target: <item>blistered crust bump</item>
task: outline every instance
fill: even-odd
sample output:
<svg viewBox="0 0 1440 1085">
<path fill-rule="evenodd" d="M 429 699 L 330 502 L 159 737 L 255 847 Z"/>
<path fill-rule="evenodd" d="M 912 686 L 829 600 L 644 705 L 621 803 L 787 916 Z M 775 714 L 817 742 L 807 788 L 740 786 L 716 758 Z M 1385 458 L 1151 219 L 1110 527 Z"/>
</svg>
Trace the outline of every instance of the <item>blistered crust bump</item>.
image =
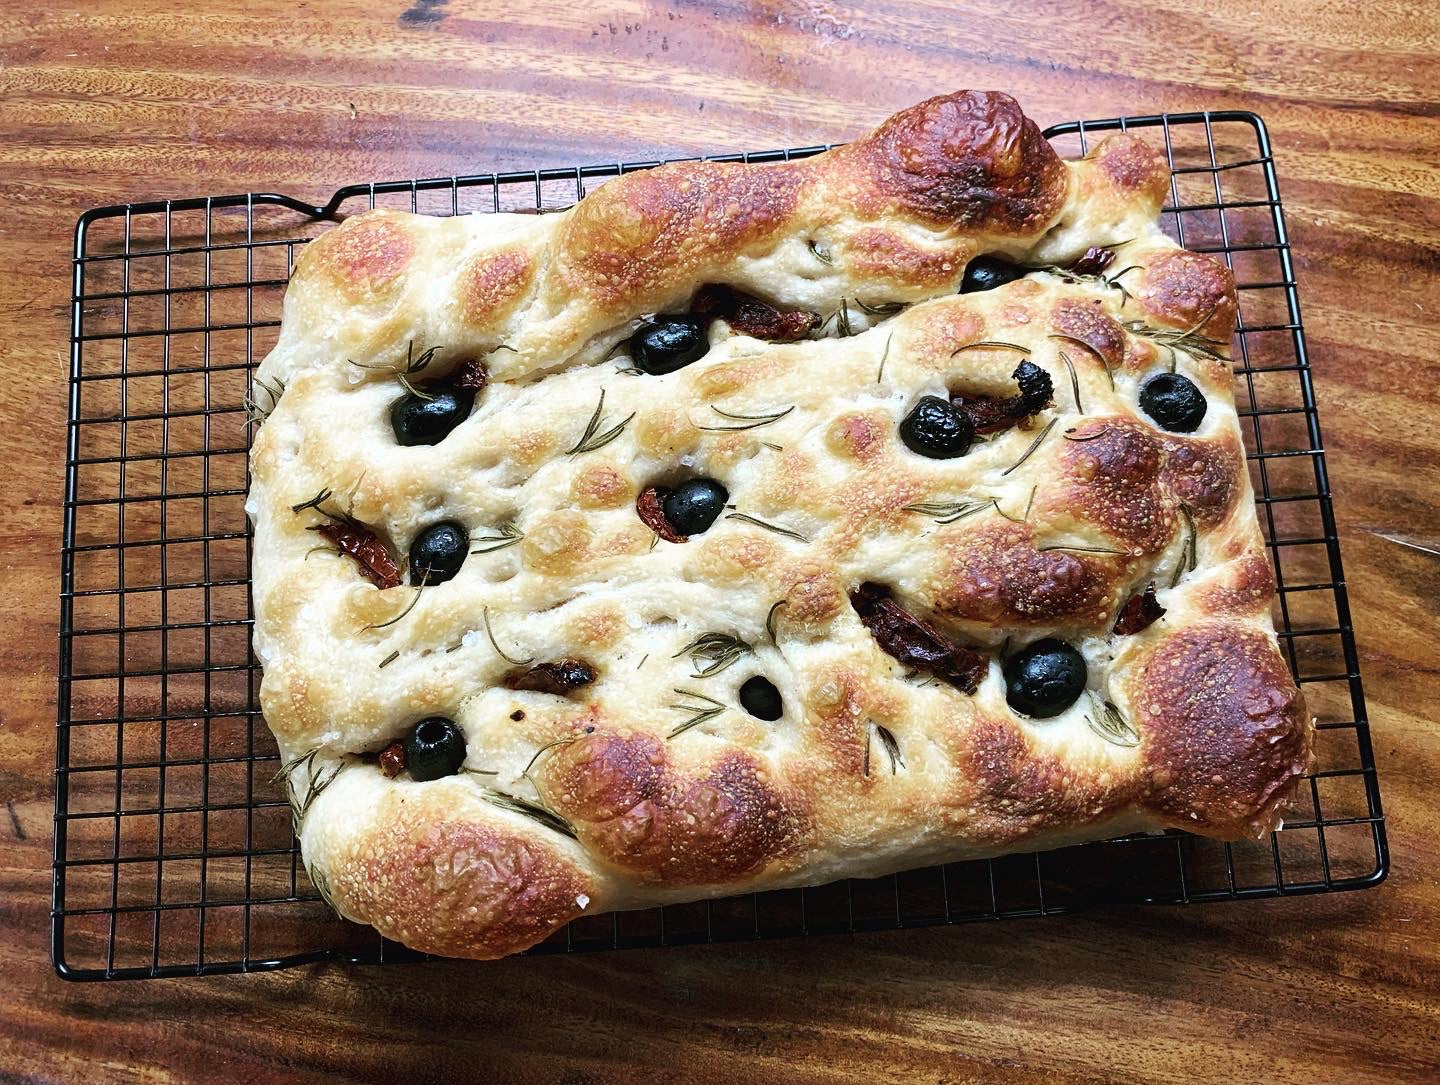
<svg viewBox="0 0 1440 1085">
<path fill-rule="evenodd" d="M 1225 357 L 1235 314 L 1235 285 L 1221 262 L 1178 250 L 1154 225 L 1170 183 L 1162 155 L 1126 133 L 1064 163 L 1006 95 L 966 91 L 924 102 L 828 155 L 765 166 L 689 163 L 621 176 L 562 213 L 431 218 L 381 211 L 354 217 L 309 244 L 292 277 L 279 341 L 258 376 L 281 394 L 253 440 L 255 649 L 265 668 L 260 703 L 282 749 L 308 870 L 339 912 L 425 951 L 487 958 L 525 948 L 579 914 L 827 880 L 1174 825 L 1229 839 L 1270 829 L 1309 758 L 1309 720 L 1269 628 L 1274 585 L 1257 526 Z M 724 284 L 819 324 L 811 339 L 771 344 L 716 320 L 704 359 L 661 378 L 638 371 L 626 341 L 639 318 L 684 308 L 705 284 Z M 1050 377 L 1051 404 L 989 432 L 962 457 L 939 462 L 912 454 L 896 430 L 920 396 L 1013 397 L 1021 357 Z M 473 547 L 450 581 L 382 590 L 326 546 L 312 498 L 328 490 L 327 509 L 369 529 L 402 569 L 416 535 L 442 520 L 463 526 Z M 1087 646 L 1093 691 L 1051 721 L 1023 718 L 1007 706 L 998 654 L 1049 635 Z M 868 582 L 984 664 L 973 695 L 900 665 L 856 613 L 852 593 Z M 398 446 L 388 421 L 406 363 L 421 389 L 478 364 L 487 376 L 469 414 L 438 445 Z M 641 494 L 700 474 L 724 482 L 730 497 L 712 527 L 680 544 L 661 537 L 636 511 Z M 378 757 L 428 714 L 452 718 L 468 743 L 459 775 L 426 783 L 384 771 Z M 1194 433 L 1167 433 L 1139 407 L 1144 382 L 1172 368 L 1194 382 L 1208 408 Z M 984 252 L 1027 265 L 1027 277 L 992 291 L 956 294 L 967 263 Z M 512 680 L 531 665 L 582 659 L 594 680 L 556 692 Z M 781 718 L 765 721 L 740 708 L 739 685 L 759 674 L 781 694 Z M 1132 635 L 1111 632 L 1125 603 L 1153 585 L 1163 617 Z M 1058 270 L 1094 246 L 1113 248 L 1115 281 Z M 718 671 L 692 650 L 710 632 L 741 645 Z M 1105 737 L 1091 718 L 1108 700 L 1135 734 Z"/>
</svg>

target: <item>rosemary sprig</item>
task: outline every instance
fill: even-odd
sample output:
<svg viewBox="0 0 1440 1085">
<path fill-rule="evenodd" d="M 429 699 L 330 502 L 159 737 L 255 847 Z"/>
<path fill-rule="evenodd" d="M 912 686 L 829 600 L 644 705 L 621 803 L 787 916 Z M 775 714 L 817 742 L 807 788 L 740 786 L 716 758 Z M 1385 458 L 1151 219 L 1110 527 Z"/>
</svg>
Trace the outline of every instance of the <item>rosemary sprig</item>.
<svg viewBox="0 0 1440 1085">
<path fill-rule="evenodd" d="M 574 839 L 578 836 L 573 826 L 564 818 L 541 803 L 497 791 L 488 789 L 481 794 L 483 798 L 500 809 L 530 817 L 551 830 Z"/>
<path fill-rule="evenodd" d="M 1058 417 L 1051 420 L 1039 434 L 1016 462 L 1002 472 L 1002 477 L 1010 474 L 1025 462 L 1036 450 L 1048 435 L 1059 420 Z"/>
<path fill-rule="evenodd" d="M 1123 284 L 1117 280 L 1129 272 L 1142 269 L 1140 265 L 1131 265 L 1107 277 L 1103 273 L 1092 275 L 1078 273 L 1073 270 L 1052 265 L 1026 268 L 1028 270 L 1041 271 L 1060 277 L 1064 282 L 1074 285 L 1096 285 L 1119 290 L 1122 296 L 1122 306 L 1129 303 L 1132 297 Z"/>
<path fill-rule="evenodd" d="M 699 679 L 710 677 L 721 672 L 752 650 L 751 645 L 735 636 L 720 632 L 707 632 L 695 638 L 671 658 L 679 658 L 689 655 L 695 669 L 692 677 Z"/>
<path fill-rule="evenodd" d="M 882 354 L 877 372 L 876 383 L 881 383 L 883 379 L 883 375 L 893 339 L 893 330 L 887 338 Z"/>
<path fill-rule="evenodd" d="M 1102 699 L 1095 691 L 1090 691 L 1089 695 L 1095 707 L 1094 715 L 1086 714 L 1084 718 L 1092 730 L 1103 739 L 1113 744 L 1128 748 L 1138 746 L 1140 740 L 1137 732 L 1113 703 Z"/>
<path fill-rule="evenodd" d="M 850 315 L 847 298 L 841 297 L 839 306 L 833 315 L 835 321 L 837 333 L 842 337 L 849 337 L 854 334 L 850 319 Z"/>
<path fill-rule="evenodd" d="M 672 739 L 684 732 L 723 713 L 728 707 L 724 703 L 697 692 L 675 688 L 672 692 L 702 703 L 698 704 L 672 704 L 666 707 L 674 710 L 689 713 L 689 718 L 669 732 L 666 739 Z"/>
<path fill-rule="evenodd" d="M 581 438 L 566 454 L 573 455 L 596 450 L 615 440 L 635 416 L 634 411 L 618 424 L 601 433 L 597 433 L 601 420 L 605 396 L 605 392 L 602 388 L 597 405 Z"/>
<path fill-rule="evenodd" d="M 534 657 L 529 657 L 522 659 L 518 659 L 507 654 L 499 645 L 493 632 L 490 620 L 488 606 L 482 609 L 482 619 L 485 630 L 492 646 L 501 658 L 515 666 L 523 666 L 534 662 Z"/>
<path fill-rule="evenodd" d="M 1077 413 L 1084 414 L 1084 410 L 1077 373 L 1073 362 L 1065 351 L 1059 350 L 1059 356 L 1067 368 L 1072 386 L 1072 393 Z"/>
<path fill-rule="evenodd" d="M 812 239 L 807 241 L 807 246 L 811 254 L 822 263 L 826 265 L 833 265 L 833 258 L 829 251 L 821 247 L 815 240 Z"/>
<path fill-rule="evenodd" d="M 257 399 L 248 394 L 244 399 L 243 404 L 248 419 L 258 424 L 267 420 L 270 414 L 278 404 L 280 398 L 286 387 L 286 382 L 278 378 L 272 386 L 256 375 L 253 379 L 253 384 L 267 394 L 270 400 L 269 407 L 261 408 Z"/>
<path fill-rule="evenodd" d="M 343 761 L 336 764 L 327 777 L 323 768 L 317 772 L 313 766 L 321 749 L 317 746 L 283 764 L 274 778 L 275 783 L 283 778 L 287 798 L 292 808 L 292 831 L 296 837 L 300 835 L 304 819 L 314 801 L 332 784 L 344 767 Z M 294 774 L 303 767 L 307 777 L 307 786 L 303 796 L 297 796 L 294 787 Z"/>
<path fill-rule="evenodd" d="M 389 372 L 395 376 L 408 393 L 424 400 L 432 400 L 436 397 L 418 389 L 410 380 L 410 377 L 425 370 L 433 360 L 440 347 L 436 345 L 425 350 L 417 357 L 414 352 L 414 340 L 407 342 L 407 355 L 404 363 L 365 364 L 348 359 L 349 363 L 359 368 Z"/>
<path fill-rule="evenodd" d="M 748 415 L 728 412 L 712 405 L 711 410 L 722 417 L 743 424 L 735 425 L 696 426 L 701 431 L 717 431 L 721 432 L 750 430 L 774 423 L 785 417 L 795 409 L 794 404 L 772 414 Z"/>
<path fill-rule="evenodd" d="M 863 776 L 870 776 L 871 746 L 873 737 L 879 737 L 882 746 L 890 760 L 892 775 L 898 774 L 898 768 L 904 765 L 899 744 L 893 733 L 883 726 L 867 720 L 866 739 L 863 763 Z"/>
<path fill-rule="evenodd" d="M 487 544 L 470 551 L 471 555 L 488 554 L 501 550 L 514 545 L 523 539 L 524 535 L 512 521 L 506 521 L 496 529 L 499 534 L 473 539 L 473 543 Z"/>
<path fill-rule="evenodd" d="M 992 498 L 985 501 L 976 501 L 965 499 L 950 501 L 920 502 L 903 506 L 903 510 L 935 517 L 936 524 L 947 525 L 982 511 L 996 504 L 996 500 Z"/>
<path fill-rule="evenodd" d="M 1198 565 L 1197 542 L 1197 532 L 1193 517 L 1187 505 L 1181 502 L 1178 509 L 1185 523 L 1186 540 L 1182 547 L 1180 558 L 1172 575 L 1169 587 L 1175 588 L 1185 573 L 1194 571 Z"/>
<path fill-rule="evenodd" d="M 738 512 L 727 513 L 726 519 L 736 519 L 787 537 L 793 538 L 803 543 L 810 542 L 805 536 L 793 530 L 761 520 L 750 515 Z"/>
<path fill-rule="evenodd" d="M 1169 351 L 1169 370 L 1175 372 L 1177 350 L 1223 362 L 1229 360 L 1218 349 L 1226 345 L 1223 341 L 1211 339 L 1198 333 L 1209 322 L 1219 304 L 1218 299 L 1200 320 L 1185 330 L 1159 329 L 1138 320 L 1126 322 L 1123 326 L 1127 332 L 1157 344 Z"/>
<path fill-rule="evenodd" d="M 1027 356 L 1032 353 L 1031 349 L 1022 345 L 1003 341 L 977 341 L 960 346 L 952 352 L 951 358 L 963 352 L 980 349 L 1007 349 Z"/>
<path fill-rule="evenodd" d="M 766 630 L 772 644 L 778 646 L 776 634 L 775 619 L 778 610 L 787 604 L 787 600 L 781 599 L 772 605 L 767 614 L 765 625 Z"/>
<path fill-rule="evenodd" d="M 291 506 L 292 512 L 297 514 L 308 509 L 315 509 L 326 515 L 333 515 L 320 507 L 333 496 L 333 491 L 327 487 L 322 489 L 310 499 Z"/>
</svg>

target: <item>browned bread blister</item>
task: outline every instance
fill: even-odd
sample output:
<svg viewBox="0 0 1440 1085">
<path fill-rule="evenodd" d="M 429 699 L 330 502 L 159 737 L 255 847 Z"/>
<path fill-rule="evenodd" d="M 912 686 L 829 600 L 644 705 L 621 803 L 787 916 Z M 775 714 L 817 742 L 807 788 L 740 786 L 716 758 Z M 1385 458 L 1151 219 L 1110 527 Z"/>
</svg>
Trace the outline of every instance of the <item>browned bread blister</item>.
<svg viewBox="0 0 1440 1085">
<path fill-rule="evenodd" d="M 902 111 L 866 138 L 814 158 L 767 165 L 685 163 L 623 175 L 560 214 L 432 218 L 377 210 L 350 219 L 309 245 L 292 274 L 279 341 L 257 378 L 278 394 L 252 444 L 256 651 L 265 668 L 261 707 L 280 744 L 308 871 L 339 912 L 422 950 L 482 958 L 518 951 L 580 914 L 889 872 L 920 865 L 1174 826 L 1229 839 L 1268 831 L 1310 760 L 1311 719 L 1278 651 L 1269 611 L 1274 590 L 1256 518 L 1227 362 L 1237 295 L 1223 263 L 1178 249 L 1155 226 L 1170 181 L 1161 156 L 1138 137 L 1117 134 L 1080 161 L 1063 162 L 1008 96 L 964 91 Z M 660 377 L 636 369 L 627 344 L 643 317 L 686 310 L 705 286 L 720 286 L 797 317 L 784 343 L 737 333 L 722 314 L 700 361 Z M 1001 659 L 1045 636 L 1078 646 L 1090 672 L 1088 693 L 1052 719 L 1029 719 L 1008 705 Z M 345 524 L 402 568 L 415 535 L 442 520 L 464 524 L 473 548 L 452 580 L 396 584 L 332 543 Z M 979 667 L 968 693 L 963 670 L 905 666 L 853 602 L 867 584 Z M 471 413 L 437 445 L 399 446 L 387 416 L 400 394 L 475 378 Z M 896 434 L 902 418 L 927 394 L 970 406 L 985 438 L 957 459 L 919 457 Z M 696 475 L 722 480 L 730 496 L 714 526 L 681 542 L 657 535 L 645 493 Z M 455 720 L 467 745 L 460 773 L 424 783 L 380 754 L 433 714 Z M 1208 407 L 1195 432 L 1167 432 L 1138 406 L 1142 383 L 1170 369 L 1195 382 Z M 968 264 L 982 254 L 1026 265 L 1026 277 L 985 292 L 957 294 Z M 1050 378 L 1047 404 L 1006 416 L 1022 359 Z M 741 708 L 739 685 L 759 674 L 775 685 L 784 711 L 770 722 Z M 1110 250 L 1109 273 L 1079 270 L 1089 249 Z"/>
</svg>

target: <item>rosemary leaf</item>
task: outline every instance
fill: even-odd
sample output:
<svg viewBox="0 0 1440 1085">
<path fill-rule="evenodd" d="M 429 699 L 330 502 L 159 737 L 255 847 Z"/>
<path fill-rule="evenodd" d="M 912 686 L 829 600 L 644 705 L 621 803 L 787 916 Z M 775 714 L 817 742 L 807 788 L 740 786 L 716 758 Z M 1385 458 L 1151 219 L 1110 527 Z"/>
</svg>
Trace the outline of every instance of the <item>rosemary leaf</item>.
<svg viewBox="0 0 1440 1085">
<path fill-rule="evenodd" d="M 1129 748 L 1138 746 L 1140 741 L 1138 733 L 1113 703 L 1102 699 L 1095 691 L 1090 691 L 1089 695 L 1095 707 L 1094 715 L 1086 714 L 1084 718 L 1092 730 L 1103 739 L 1118 746 Z"/>
<path fill-rule="evenodd" d="M 507 654 L 499 645 L 493 632 L 489 616 L 489 610 L 486 606 L 482 611 L 482 618 L 485 630 L 492 646 L 501 658 L 515 666 L 524 666 L 534 662 L 534 657 L 529 657 L 522 659 L 518 659 Z"/>
<path fill-rule="evenodd" d="M 291 506 L 292 512 L 297 514 L 307 509 L 315 509 L 320 512 L 320 505 L 334 495 L 329 487 L 321 489 L 315 496 L 308 500 Z"/>
<path fill-rule="evenodd" d="M 328 877 L 318 865 L 307 863 L 305 867 L 307 875 L 323 901 L 332 911 L 339 912 L 334 902 Z"/>
<path fill-rule="evenodd" d="M 1072 386 L 1072 393 L 1077 413 L 1081 414 L 1085 413 L 1081 397 L 1080 387 L 1076 370 L 1072 361 L 1064 351 L 1060 349 L 1059 354 L 1068 371 Z"/>
<path fill-rule="evenodd" d="M 421 582 L 417 587 L 415 595 L 399 614 L 382 623 L 368 623 L 361 628 L 360 632 L 365 632 L 370 630 L 386 628 L 397 623 L 409 614 L 417 604 L 425 587 L 429 573 L 428 569 L 422 576 Z"/>
<path fill-rule="evenodd" d="M 377 665 L 377 669 L 383 669 L 398 658 L 400 652 L 395 650 Z"/>
<path fill-rule="evenodd" d="M 483 537 L 472 540 L 473 543 L 487 544 L 470 551 L 471 555 L 487 554 L 502 550 L 519 542 L 524 538 L 524 534 L 518 530 L 513 521 L 506 521 L 499 526 L 497 535 Z"/>
<path fill-rule="evenodd" d="M 1057 551 L 1070 551 L 1099 554 L 1128 556 L 1128 551 L 1105 547 L 1096 547 L 1074 544 L 1057 543 L 1040 546 L 1036 548 L 1038 552 Z"/>
<path fill-rule="evenodd" d="M 742 431 L 761 427 L 779 421 L 795 409 L 794 404 L 773 414 L 747 415 L 728 412 L 712 405 L 711 410 L 724 418 L 743 423 L 738 425 L 697 426 L 696 428 L 703 431 Z"/>
<path fill-rule="evenodd" d="M 793 538 L 803 543 L 809 543 L 808 539 L 800 533 L 784 527 L 769 523 L 744 513 L 734 512 L 727 514 L 726 519 L 736 519 L 787 537 Z"/>
<path fill-rule="evenodd" d="M 981 349 L 1008 349 L 1027 356 L 1032 353 L 1031 349 L 1022 345 L 1001 341 L 978 341 L 963 345 L 952 352 L 952 357 L 967 351 Z"/>
<path fill-rule="evenodd" d="M 769 610 L 765 624 L 766 630 L 772 644 L 778 646 L 776 634 L 775 620 L 777 612 L 780 608 L 786 605 L 787 601 L 783 599 L 773 604 Z"/>
<path fill-rule="evenodd" d="M 872 721 L 867 721 L 866 732 L 866 742 L 862 768 L 863 776 L 870 776 L 870 754 L 873 737 L 878 737 L 890 761 L 892 775 L 898 774 L 898 768 L 904 765 L 898 741 L 889 729 Z"/>
<path fill-rule="evenodd" d="M 1010 474 L 1025 462 L 1037 449 L 1059 420 L 1058 417 L 1051 420 L 1014 464 L 1002 472 L 1002 477 Z"/>
<path fill-rule="evenodd" d="M 887 338 L 882 354 L 877 372 L 876 383 L 881 383 L 883 379 L 883 375 L 893 339 L 893 330 Z"/>
<path fill-rule="evenodd" d="M 1172 589 L 1177 586 L 1184 574 L 1195 570 L 1198 564 L 1197 530 L 1191 512 L 1186 504 L 1182 503 L 1177 507 L 1185 524 L 1186 538 L 1169 585 Z"/>
<path fill-rule="evenodd" d="M 907 305 L 902 302 L 886 302 L 873 304 L 867 303 L 857 297 L 852 300 L 863 312 L 870 316 L 887 317 L 902 311 Z"/>
<path fill-rule="evenodd" d="M 573 743 L 583 736 L 578 734 L 556 740 L 541 746 L 535 753 L 522 771 L 521 775 L 528 778 L 530 771 L 543 754 L 555 748 Z"/>
<path fill-rule="evenodd" d="M 577 835 L 573 826 L 564 818 L 540 803 L 525 799 L 495 790 L 487 790 L 482 793 L 484 799 L 499 808 L 529 817 L 553 831 L 574 839 Z"/>
<path fill-rule="evenodd" d="M 807 241 L 807 246 L 811 254 L 818 260 L 824 264 L 829 265 L 833 265 L 833 258 L 828 250 L 821 247 L 818 242 L 812 239 Z"/>
</svg>

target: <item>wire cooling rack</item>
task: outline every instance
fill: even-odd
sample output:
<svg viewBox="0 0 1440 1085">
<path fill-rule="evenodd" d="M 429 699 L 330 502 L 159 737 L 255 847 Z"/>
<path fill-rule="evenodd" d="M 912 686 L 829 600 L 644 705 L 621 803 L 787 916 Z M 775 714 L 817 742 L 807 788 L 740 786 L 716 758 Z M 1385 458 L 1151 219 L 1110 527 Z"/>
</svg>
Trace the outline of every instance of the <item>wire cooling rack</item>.
<svg viewBox="0 0 1440 1085">
<path fill-rule="evenodd" d="M 111 979 L 257 971 L 322 960 L 378 962 L 417 956 L 331 914 L 305 878 L 275 773 L 278 753 L 258 711 L 259 667 L 250 652 L 249 535 L 243 509 L 250 430 L 243 407 L 252 369 L 276 340 L 283 287 L 300 248 L 349 213 L 381 205 L 442 215 L 565 207 L 605 180 L 655 162 L 347 186 L 318 208 L 279 194 L 255 194 L 106 207 L 82 215 L 76 233 L 61 605 L 52 951 L 58 973 L 70 979 Z M 1225 844 L 1176 833 L 1096 843 L 1049 853 L 965 862 L 879 879 L 577 920 L 537 951 L 570 951 L 905 927 L 1068 912 L 1099 901 L 1183 903 L 1339 891 L 1378 884 L 1389 867 L 1384 825 L 1298 300 L 1270 145 L 1262 121 L 1251 113 L 1222 111 L 1059 124 L 1045 133 L 1064 154 L 1084 153 L 1096 132 L 1146 128 L 1162 141 L 1174 173 L 1165 227 L 1185 248 L 1222 255 L 1240 286 L 1236 392 L 1260 516 L 1279 588 L 1275 618 L 1289 663 L 1319 721 L 1317 770 L 1302 790 L 1299 813 L 1265 841 Z M 821 152 L 825 147 L 718 157 L 722 160 L 777 161 Z"/>
</svg>

